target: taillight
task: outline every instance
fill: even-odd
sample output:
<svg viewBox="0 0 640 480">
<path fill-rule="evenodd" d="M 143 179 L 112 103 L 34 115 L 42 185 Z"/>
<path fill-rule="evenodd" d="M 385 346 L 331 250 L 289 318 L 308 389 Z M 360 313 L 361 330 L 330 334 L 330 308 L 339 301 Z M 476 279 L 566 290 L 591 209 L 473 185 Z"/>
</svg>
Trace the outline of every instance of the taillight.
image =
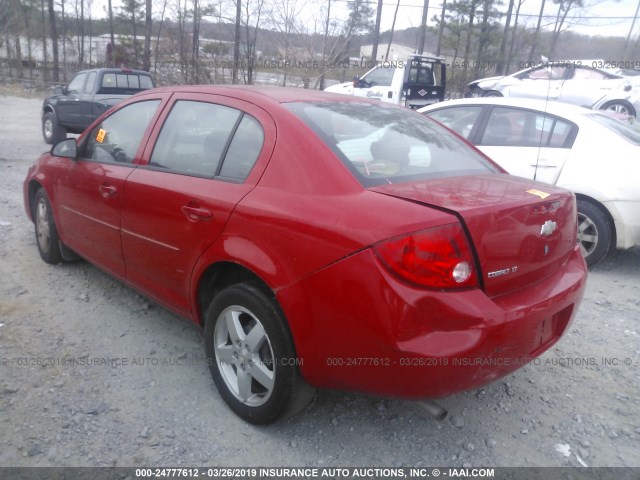
<svg viewBox="0 0 640 480">
<path fill-rule="evenodd" d="M 401 237 L 397 237 L 374 245 L 374 250 L 385 266 L 395 274 L 412 283 L 422 286 L 441 289 L 465 288 L 477 286 L 478 282 L 474 266 L 473 256 L 466 236 L 460 224 L 450 224 L 420 231 Z"/>
</svg>

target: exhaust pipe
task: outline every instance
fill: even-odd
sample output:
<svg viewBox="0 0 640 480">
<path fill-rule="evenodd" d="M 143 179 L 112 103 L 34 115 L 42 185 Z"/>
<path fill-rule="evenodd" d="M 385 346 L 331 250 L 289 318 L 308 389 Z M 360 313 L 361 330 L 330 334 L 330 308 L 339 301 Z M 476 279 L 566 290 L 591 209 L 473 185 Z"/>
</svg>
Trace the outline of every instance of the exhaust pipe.
<svg viewBox="0 0 640 480">
<path fill-rule="evenodd" d="M 422 400 L 417 402 L 417 404 L 434 418 L 439 421 L 443 420 L 448 416 L 448 411 L 443 407 L 434 401 L 432 400 Z"/>
</svg>

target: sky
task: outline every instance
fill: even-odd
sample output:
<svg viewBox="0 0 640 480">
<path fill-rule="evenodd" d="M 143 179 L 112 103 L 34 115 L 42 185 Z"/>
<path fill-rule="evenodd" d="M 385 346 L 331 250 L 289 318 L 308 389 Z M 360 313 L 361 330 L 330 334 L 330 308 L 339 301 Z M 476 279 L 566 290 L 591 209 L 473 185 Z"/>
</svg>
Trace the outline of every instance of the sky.
<svg viewBox="0 0 640 480">
<path fill-rule="evenodd" d="M 576 10 L 576 15 L 583 17 L 576 23 L 570 25 L 570 30 L 580 34 L 610 36 L 627 36 L 640 0 L 584 0 L 592 6 Z M 424 0 L 400 0 L 395 29 L 399 30 L 420 25 Z M 531 26 L 535 25 L 541 4 L 541 0 L 525 0 L 521 7 L 519 25 L 527 19 Z M 384 0 L 381 27 L 382 32 L 392 28 L 393 15 L 397 4 L 397 0 Z M 332 0 L 332 17 L 346 17 L 346 6 L 348 0 Z M 440 16 L 442 0 L 430 0 L 428 25 L 435 25 L 431 18 L 435 15 Z M 544 20 L 552 27 L 558 7 L 551 1 L 547 1 L 544 14 L 550 17 Z M 93 0 L 92 12 L 94 17 L 104 17 L 106 0 Z M 640 17 L 635 23 L 632 38 L 636 38 L 640 33 Z M 115 10 L 122 5 L 122 0 L 112 0 L 112 4 Z M 377 4 L 377 0 L 370 0 L 374 9 Z M 509 0 L 503 0 L 505 6 L 501 7 L 505 10 Z"/>
</svg>

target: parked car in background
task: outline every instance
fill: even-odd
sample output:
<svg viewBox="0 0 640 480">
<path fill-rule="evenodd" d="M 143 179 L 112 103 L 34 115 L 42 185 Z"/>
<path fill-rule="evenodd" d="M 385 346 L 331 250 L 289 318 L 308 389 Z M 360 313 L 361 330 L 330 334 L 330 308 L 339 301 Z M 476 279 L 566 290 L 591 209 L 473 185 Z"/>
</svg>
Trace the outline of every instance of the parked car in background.
<svg viewBox="0 0 640 480">
<path fill-rule="evenodd" d="M 567 188 L 576 194 L 578 211 L 578 240 L 588 265 L 592 265 L 601 260 L 611 248 L 626 249 L 640 243 L 640 129 L 626 121 L 618 119 L 606 112 L 599 112 L 561 103 L 507 98 L 483 98 L 450 101 L 418 110 L 450 128 L 473 144 L 512 174 Z"/>
<path fill-rule="evenodd" d="M 519 71 L 511 75 L 493 77 L 476 80 L 468 84 L 469 90 L 465 97 L 511 97 L 555 100 L 593 109 L 609 110 L 635 117 L 640 111 L 640 77 L 615 73 L 611 70 L 594 68 L 588 64 L 583 64 L 579 61 L 560 61 L 558 62 L 545 62 L 539 65 Z"/>
<path fill-rule="evenodd" d="M 74 133 L 80 133 L 109 108 L 134 94 L 154 87 L 153 79 L 148 72 L 128 69 L 109 69 L 108 68 L 79 71 L 67 86 L 59 88 L 55 94 L 44 100 L 42 110 L 42 130 L 45 143 L 52 144 L 66 137 L 67 132 Z"/>
<path fill-rule="evenodd" d="M 25 212 L 33 220 L 40 256 L 50 264 L 81 256 L 179 314 L 204 327 L 206 353 L 214 381 L 229 407 L 248 422 L 266 423 L 305 406 L 317 386 L 414 399 L 441 397 L 488 383 L 510 373 L 556 344 L 577 312 L 586 283 L 586 267 L 576 243 L 576 208 L 574 195 L 567 190 L 511 176 L 440 124 L 411 110 L 371 100 L 304 89 L 192 86 L 156 89 L 136 95 L 111 109 L 77 139 L 63 139 L 30 168 L 24 183 Z"/>
<path fill-rule="evenodd" d="M 446 88 L 446 60 L 441 57 L 413 54 L 402 60 L 382 62 L 372 68 L 361 77 L 355 77 L 353 81 L 334 85 L 327 87 L 324 91 L 334 93 L 374 99 L 415 109 L 444 100 Z"/>
</svg>

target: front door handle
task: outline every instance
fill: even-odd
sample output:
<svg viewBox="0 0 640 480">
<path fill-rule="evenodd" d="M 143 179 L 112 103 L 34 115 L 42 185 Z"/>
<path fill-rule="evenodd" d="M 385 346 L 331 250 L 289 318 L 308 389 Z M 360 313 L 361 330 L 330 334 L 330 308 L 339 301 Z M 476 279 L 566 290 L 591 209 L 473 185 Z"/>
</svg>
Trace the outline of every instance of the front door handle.
<svg viewBox="0 0 640 480">
<path fill-rule="evenodd" d="M 208 220 L 212 218 L 212 212 L 205 208 L 200 207 L 198 204 L 190 204 L 182 206 L 181 209 L 182 213 L 186 216 L 189 221 L 195 222 L 201 220 Z"/>
<path fill-rule="evenodd" d="M 105 184 L 106 185 L 103 185 L 99 186 L 99 190 L 101 193 L 102 197 L 106 199 L 116 194 L 118 189 L 114 186 Z"/>
</svg>

